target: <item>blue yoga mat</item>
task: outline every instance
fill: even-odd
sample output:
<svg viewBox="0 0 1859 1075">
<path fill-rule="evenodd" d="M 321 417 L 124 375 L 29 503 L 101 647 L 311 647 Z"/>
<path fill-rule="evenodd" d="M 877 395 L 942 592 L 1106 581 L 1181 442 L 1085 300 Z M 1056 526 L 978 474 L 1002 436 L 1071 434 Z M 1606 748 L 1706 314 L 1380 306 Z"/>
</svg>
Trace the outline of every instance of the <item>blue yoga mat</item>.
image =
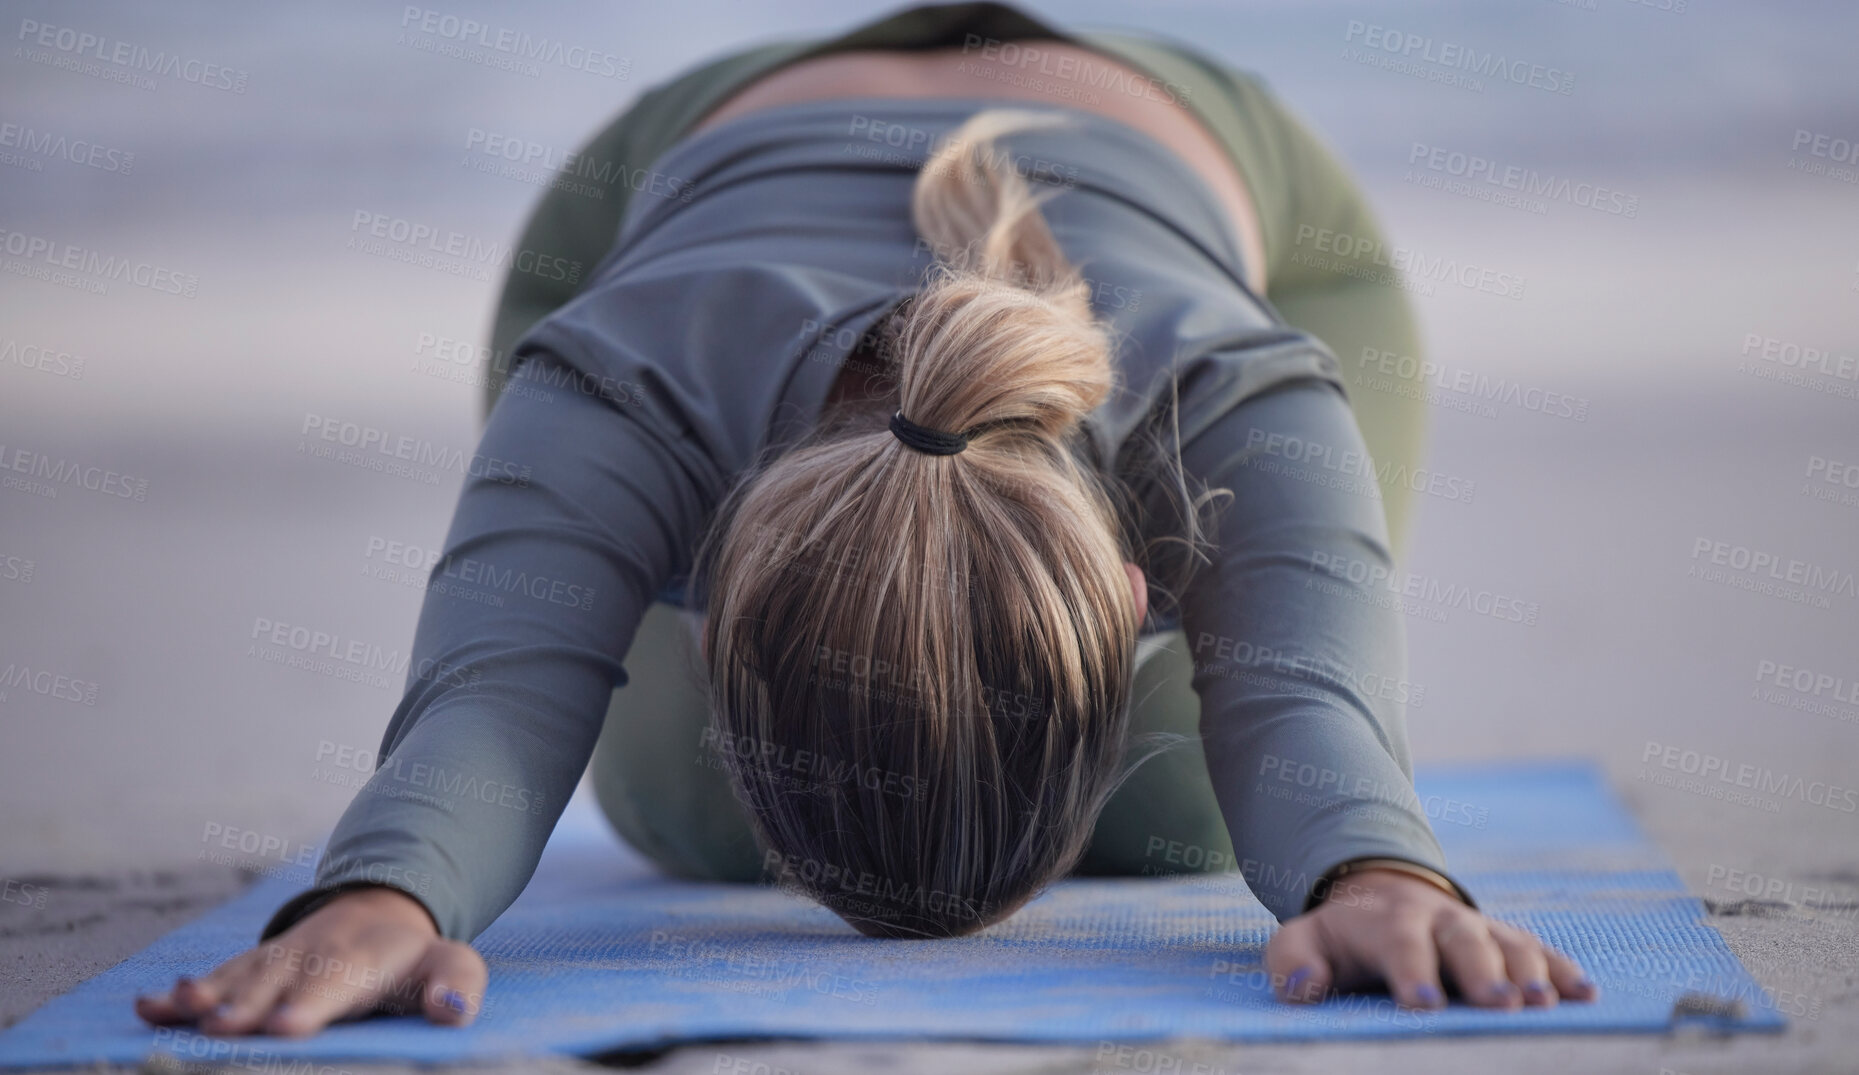
<svg viewBox="0 0 1859 1075">
<path fill-rule="evenodd" d="M 1424 1014 L 1396 1009 L 1384 994 L 1357 994 L 1302 1009 L 1274 1001 L 1259 960 L 1273 921 L 1234 875 L 1066 881 L 981 936 L 936 942 L 864 939 L 824 909 L 772 888 L 679 883 L 657 875 L 613 837 L 590 802 L 573 801 L 526 893 L 478 941 L 492 974 L 482 1016 L 467 1030 L 431 1027 L 416 1017 L 379 1018 L 339 1026 L 309 1040 L 212 1039 L 184 1030 L 152 1030 L 134 1019 L 131 997 L 204 972 L 251 944 L 268 916 L 302 881 L 269 880 L 51 1003 L 0 1036 L 0 1067 L 130 1063 L 158 1049 L 188 1059 L 247 1065 L 303 1059 L 447 1062 L 536 1053 L 588 1054 L 726 1038 L 963 1039 L 1102 1045 L 1183 1036 L 1249 1041 L 1565 1032 L 1661 1032 L 1681 1018 L 1700 1018 L 1721 1030 L 1779 1030 L 1786 1022 L 1704 919 L 1705 913 L 1590 766 L 1578 764 L 1504 765 L 1425 770 L 1418 785 L 1452 865 L 1489 913 L 1535 932 L 1582 963 L 1602 989 L 1599 1002 L 1497 1014 L 1459 1005 Z"/>
</svg>

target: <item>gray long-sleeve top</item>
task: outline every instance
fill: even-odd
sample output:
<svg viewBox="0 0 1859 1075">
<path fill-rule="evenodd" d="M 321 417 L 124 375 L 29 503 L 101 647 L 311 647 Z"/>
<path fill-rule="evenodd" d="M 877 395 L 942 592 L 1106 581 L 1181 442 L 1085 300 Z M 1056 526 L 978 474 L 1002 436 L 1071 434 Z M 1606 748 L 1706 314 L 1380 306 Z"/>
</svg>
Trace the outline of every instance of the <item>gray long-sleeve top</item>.
<svg viewBox="0 0 1859 1075">
<path fill-rule="evenodd" d="M 917 287 L 934 256 L 909 225 L 910 184 L 930 148 L 983 101 L 858 99 L 812 102 L 760 112 L 685 140 L 654 164 L 668 195 L 636 194 L 615 247 L 580 296 L 529 331 L 515 352 L 520 366 L 492 411 L 422 608 L 404 695 L 384 736 L 380 766 L 332 832 L 312 889 L 283 906 L 262 933 L 272 937 L 345 886 L 389 883 L 421 900 L 447 938 L 474 939 L 519 895 L 590 756 L 635 631 L 648 605 L 683 584 L 710 513 L 743 471 L 807 433 L 856 340 Z M 1091 284 L 1097 311 L 1116 330 L 1119 391 L 1087 419 L 1088 448 L 1100 465 L 1125 468 L 1159 416 L 1176 432 L 1189 477 L 1234 492 L 1218 519 L 1217 550 L 1164 620 L 1179 619 L 1191 646 L 1209 772 L 1248 884 L 1279 919 L 1303 911 L 1313 882 L 1343 860 L 1384 855 L 1446 871 L 1443 856 L 1413 789 L 1403 721 L 1405 650 L 1400 614 L 1376 601 L 1372 582 L 1392 568 L 1376 483 L 1331 355 L 1318 340 L 1289 327 L 1245 288 L 1232 232 L 1209 190 L 1143 133 L 1091 113 L 1063 109 L 1069 126 L 1008 136 L 1004 144 L 1029 181 L 1059 188 L 1044 208 L 1055 235 Z"/>
</svg>

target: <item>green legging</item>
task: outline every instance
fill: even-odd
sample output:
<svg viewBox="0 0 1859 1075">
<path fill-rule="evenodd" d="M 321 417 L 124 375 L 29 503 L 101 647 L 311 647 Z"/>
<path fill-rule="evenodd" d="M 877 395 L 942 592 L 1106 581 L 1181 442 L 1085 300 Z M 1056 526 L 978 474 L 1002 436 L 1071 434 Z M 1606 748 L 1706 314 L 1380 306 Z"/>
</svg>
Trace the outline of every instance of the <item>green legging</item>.
<svg viewBox="0 0 1859 1075">
<path fill-rule="evenodd" d="M 1065 34 L 1012 9 L 991 4 L 912 9 L 834 39 L 765 45 L 711 61 L 644 95 L 581 149 L 583 157 L 613 164 L 609 181 L 592 183 L 604 196 L 551 188 L 531 214 L 519 247 L 595 266 L 611 247 L 632 190 L 627 178 L 645 170 L 701 118 L 746 83 L 796 59 L 851 49 L 959 46 L 967 33 L 1002 40 L 1060 37 L 1108 54 L 1172 86 L 1186 88 L 1185 102 L 1231 154 L 1258 208 L 1266 253 L 1267 297 L 1287 322 L 1322 339 L 1341 360 L 1355 416 L 1374 459 L 1411 470 L 1419 465 L 1425 426 L 1424 407 L 1414 382 L 1364 384 L 1367 350 L 1421 357 L 1416 320 L 1401 290 L 1297 259 L 1299 235 L 1325 229 L 1372 245 L 1382 234 L 1358 187 L 1337 158 L 1254 77 L 1175 44 L 1121 34 Z M 659 603 L 649 610 L 624 661 L 630 683 L 614 694 L 590 769 L 600 803 L 619 834 L 673 875 L 701 879 L 748 881 L 762 878 L 761 859 L 745 813 L 733 796 L 719 745 L 711 738 L 703 672 L 694 659 L 695 616 Z M 1150 760 L 1117 792 L 1100 817 L 1081 870 L 1090 873 L 1167 873 L 1231 868 L 1232 850 L 1198 743 L 1199 709 L 1185 635 L 1178 630 L 1145 639 L 1139 648 L 1131 733 L 1174 732 L 1189 741 Z M 533 323 L 575 296 L 579 285 L 512 271 L 497 310 L 485 410 L 496 400 L 514 344 Z M 1406 486 L 1388 483 L 1383 490 L 1391 538 L 1399 560 L 1411 501 Z"/>
</svg>

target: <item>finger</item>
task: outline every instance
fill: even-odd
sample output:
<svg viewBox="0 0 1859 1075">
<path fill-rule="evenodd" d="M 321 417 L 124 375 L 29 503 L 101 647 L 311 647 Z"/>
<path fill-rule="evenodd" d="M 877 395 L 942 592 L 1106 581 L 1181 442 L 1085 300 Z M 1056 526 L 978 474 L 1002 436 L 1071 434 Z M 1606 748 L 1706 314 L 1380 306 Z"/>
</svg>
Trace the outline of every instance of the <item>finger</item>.
<svg viewBox="0 0 1859 1075">
<path fill-rule="evenodd" d="M 1401 917 L 1385 925 L 1385 939 L 1379 944 L 1381 972 L 1388 991 L 1401 1004 L 1410 1008 L 1433 1009 L 1444 1007 L 1445 997 L 1441 987 L 1436 949 L 1426 919 L 1417 917 Z"/>
<path fill-rule="evenodd" d="M 1593 1001 L 1598 995 L 1598 987 L 1573 960 L 1552 948 L 1544 946 L 1543 951 L 1547 962 L 1550 979 L 1562 998 L 1575 1001 Z"/>
<path fill-rule="evenodd" d="M 166 993 L 139 995 L 135 1002 L 137 1013 L 143 1018 L 160 1024 L 194 1022 L 208 1015 L 223 1001 L 225 990 L 254 963 L 255 951 L 249 950 L 218 965 L 201 979 L 183 975 L 176 978 L 173 986 Z"/>
<path fill-rule="evenodd" d="M 257 1030 L 274 1005 L 288 979 L 274 972 L 267 972 L 261 967 L 255 968 L 248 967 L 237 977 L 225 983 L 219 993 L 219 1003 L 199 1021 L 200 1030 L 215 1035 L 234 1035 L 251 1033 Z"/>
<path fill-rule="evenodd" d="M 252 961 L 253 952 L 249 951 L 222 963 L 202 978 L 178 977 L 168 996 L 170 1004 L 181 1019 L 189 1021 L 199 1020 L 209 1015 L 225 998 L 226 990 L 246 973 Z"/>
<path fill-rule="evenodd" d="M 1503 953 L 1494 940 L 1483 916 L 1472 911 L 1456 911 L 1443 914 L 1435 920 L 1433 935 L 1442 962 L 1465 1000 L 1481 1007 L 1514 1008 L 1521 1005 L 1521 991 L 1507 977 Z"/>
<path fill-rule="evenodd" d="M 371 1013 L 380 1003 L 380 993 L 375 983 L 391 983 L 391 976 L 358 967 L 339 955 L 329 955 L 320 960 L 304 959 L 304 967 L 315 967 L 315 973 L 300 972 L 289 982 L 265 1017 L 263 1024 L 265 1032 L 279 1036 L 300 1037 L 314 1034 L 336 1020 Z M 354 970 L 362 970 L 362 974 L 350 974 Z"/>
<path fill-rule="evenodd" d="M 437 1024 L 462 1026 L 471 1022 L 481 1011 L 488 979 L 488 970 L 481 956 L 469 946 L 451 940 L 432 944 L 417 973 L 425 981 L 422 993 L 422 1009 L 429 1020 Z"/>
<path fill-rule="evenodd" d="M 1557 1003 L 1558 995 L 1549 978 L 1547 958 L 1541 944 L 1533 934 L 1503 923 L 1491 922 L 1488 927 L 1503 956 L 1506 973 L 1513 984 L 1519 988 L 1524 1005 L 1551 1007 Z"/>
<path fill-rule="evenodd" d="M 134 1007 L 137 1016 L 152 1025 L 161 1026 L 190 1022 L 193 1017 L 181 1012 L 170 991 L 165 993 L 140 995 L 135 998 Z"/>
<path fill-rule="evenodd" d="M 1308 1003 L 1320 1000 L 1326 995 L 1332 982 L 1332 970 L 1324 951 L 1323 936 L 1312 915 L 1295 917 L 1282 925 L 1266 945 L 1265 962 L 1274 989 L 1281 999 L 1293 1003 Z"/>
<path fill-rule="evenodd" d="M 225 965 L 211 977 L 217 989 L 217 1004 L 198 1021 L 202 1031 L 219 1035 L 247 1034 L 257 1032 L 294 975 L 286 969 L 294 949 L 274 942 L 252 950 Z"/>
<path fill-rule="evenodd" d="M 199 979 L 184 976 L 177 979 L 169 994 L 173 1006 L 182 1018 L 191 1021 L 201 1018 L 210 1013 L 219 1002 L 225 979 L 219 975 L 226 969 L 224 965 L 205 978 Z"/>
</svg>

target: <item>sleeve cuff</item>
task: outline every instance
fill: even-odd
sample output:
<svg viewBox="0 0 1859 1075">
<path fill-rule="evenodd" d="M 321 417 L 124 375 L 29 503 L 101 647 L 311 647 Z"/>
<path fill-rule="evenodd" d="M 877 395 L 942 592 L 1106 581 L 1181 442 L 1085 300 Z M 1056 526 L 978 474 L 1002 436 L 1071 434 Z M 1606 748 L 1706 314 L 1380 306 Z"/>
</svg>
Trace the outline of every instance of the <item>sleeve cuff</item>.
<svg viewBox="0 0 1859 1075">
<path fill-rule="evenodd" d="M 442 936 L 444 935 L 432 910 L 417 894 L 401 886 L 369 881 L 349 881 L 330 885 L 306 891 L 288 901 L 277 910 L 262 930 L 258 940 L 262 944 L 290 928 L 338 896 L 351 891 L 366 888 L 390 888 L 404 894 L 417 903 L 433 921 L 435 930 Z"/>
<path fill-rule="evenodd" d="M 1322 903 L 1335 883 L 1351 873 L 1372 868 L 1381 868 L 1404 873 L 1433 884 L 1475 910 L 1478 906 L 1467 890 L 1449 875 L 1430 866 L 1407 859 L 1385 855 L 1350 859 L 1338 864 L 1327 871 L 1313 884 L 1302 909 L 1306 913 L 1314 909 Z"/>
</svg>

